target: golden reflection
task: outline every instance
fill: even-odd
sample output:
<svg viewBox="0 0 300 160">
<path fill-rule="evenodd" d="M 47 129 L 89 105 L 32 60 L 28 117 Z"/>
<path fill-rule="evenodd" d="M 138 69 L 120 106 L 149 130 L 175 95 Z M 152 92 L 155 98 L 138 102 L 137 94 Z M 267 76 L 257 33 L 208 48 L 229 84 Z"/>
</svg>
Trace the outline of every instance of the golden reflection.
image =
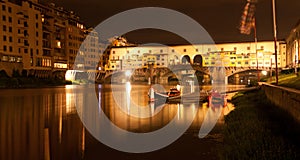
<svg viewBox="0 0 300 160">
<path fill-rule="evenodd" d="M 60 105 L 59 110 L 59 143 L 61 143 L 62 135 L 62 122 L 63 124 L 62 115 L 63 117 L 62 112 L 63 108 L 62 105 Z M 60 97 L 60 101 L 62 104 L 62 94 Z"/>
<path fill-rule="evenodd" d="M 223 112 L 224 116 L 228 115 L 229 113 L 235 109 L 234 105 L 231 103 L 227 103 L 226 108 L 225 106 Z"/>
<path fill-rule="evenodd" d="M 44 159 L 46 160 L 50 160 L 50 147 L 49 132 L 49 128 L 45 128 L 44 131 L 44 153 L 45 151 L 44 155 Z"/>
</svg>

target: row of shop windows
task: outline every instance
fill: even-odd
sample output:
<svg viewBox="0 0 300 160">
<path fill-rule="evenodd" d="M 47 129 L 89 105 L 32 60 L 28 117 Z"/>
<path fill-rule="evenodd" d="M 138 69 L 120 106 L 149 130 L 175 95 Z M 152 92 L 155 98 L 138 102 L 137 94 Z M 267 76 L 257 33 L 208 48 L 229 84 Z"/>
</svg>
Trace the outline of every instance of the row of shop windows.
<svg viewBox="0 0 300 160">
<path fill-rule="evenodd" d="M 18 57 L 14 56 L 3 55 L 0 60 L 0 61 L 5 62 L 20 63 L 22 63 L 22 57 Z"/>
</svg>

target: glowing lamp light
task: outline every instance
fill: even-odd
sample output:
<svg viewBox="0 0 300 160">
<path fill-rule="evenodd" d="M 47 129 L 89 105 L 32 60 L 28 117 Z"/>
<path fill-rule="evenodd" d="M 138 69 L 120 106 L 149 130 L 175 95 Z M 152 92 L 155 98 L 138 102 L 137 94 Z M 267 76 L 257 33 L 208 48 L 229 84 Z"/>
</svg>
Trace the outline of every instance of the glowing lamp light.
<svg viewBox="0 0 300 160">
<path fill-rule="evenodd" d="M 129 77 L 131 76 L 131 71 L 129 70 L 128 69 L 125 73 L 126 76 Z"/>
<path fill-rule="evenodd" d="M 263 71 L 261 72 L 265 77 L 267 75 L 267 71 Z"/>
</svg>

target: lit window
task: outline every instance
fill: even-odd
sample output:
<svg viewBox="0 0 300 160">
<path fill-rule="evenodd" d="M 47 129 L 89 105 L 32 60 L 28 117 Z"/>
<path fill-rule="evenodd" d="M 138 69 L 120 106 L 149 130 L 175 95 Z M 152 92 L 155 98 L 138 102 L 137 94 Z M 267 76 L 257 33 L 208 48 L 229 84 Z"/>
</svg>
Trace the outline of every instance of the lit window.
<svg viewBox="0 0 300 160">
<path fill-rule="evenodd" d="M 8 61 L 8 56 L 3 56 L 2 59 L 2 61 Z"/>
<path fill-rule="evenodd" d="M 57 47 L 60 48 L 61 48 L 61 42 L 59 41 L 57 41 Z"/>
</svg>

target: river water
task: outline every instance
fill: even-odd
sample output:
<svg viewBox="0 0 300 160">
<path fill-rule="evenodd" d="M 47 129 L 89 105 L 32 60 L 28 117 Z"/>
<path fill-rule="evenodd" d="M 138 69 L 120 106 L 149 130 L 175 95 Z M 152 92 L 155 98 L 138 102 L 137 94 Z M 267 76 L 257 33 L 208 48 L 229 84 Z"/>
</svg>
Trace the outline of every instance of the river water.
<svg viewBox="0 0 300 160">
<path fill-rule="evenodd" d="M 48 88 L 26 89 L 0 89 L 0 160 L 21 159 L 53 159 L 57 160 L 74 159 L 126 159 L 183 158 L 192 159 L 196 158 L 217 159 L 214 150 L 220 139 L 218 128 L 212 126 L 213 131 L 203 139 L 198 139 L 198 134 L 205 118 L 209 120 L 216 119 L 216 126 L 222 126 L 223 122 L 223 116 L 229 113 L 234 107 L 230 104 L 226 107 L 220 109 L 220 118 L 215 116 L 216 110 L 205 103 L 172 104 L 156 103 L 149 103 L 147 94 L 149 89 L 148 85 L 128 85 L 69 85 L 60 87 Z M 174 120 L 174 125 L 179 128 L 182 128 L 184 122 L 191 122 L 191 124 L 179 139 L 170 145 L 162 149 L 152 152 L 140 154 L 129 153 L 118 151 L 118 148 L 112 148 L 98 141 L 97 133 L 97 127 L 101 125 L 98 118 L 101 110 L 108 119 L 118 128 L 124 131 L 129 131 L 121 134 L 109 129 L 104 131 L 111 131 L 112 136 L 118 136 L 113 139 L 114 143 L 124 143 L 129 145 L 130 142 L 126 142 L 129 132 L 134 133 L 146 133 L 158 131 L 164 128 Z"/>
</svg>

